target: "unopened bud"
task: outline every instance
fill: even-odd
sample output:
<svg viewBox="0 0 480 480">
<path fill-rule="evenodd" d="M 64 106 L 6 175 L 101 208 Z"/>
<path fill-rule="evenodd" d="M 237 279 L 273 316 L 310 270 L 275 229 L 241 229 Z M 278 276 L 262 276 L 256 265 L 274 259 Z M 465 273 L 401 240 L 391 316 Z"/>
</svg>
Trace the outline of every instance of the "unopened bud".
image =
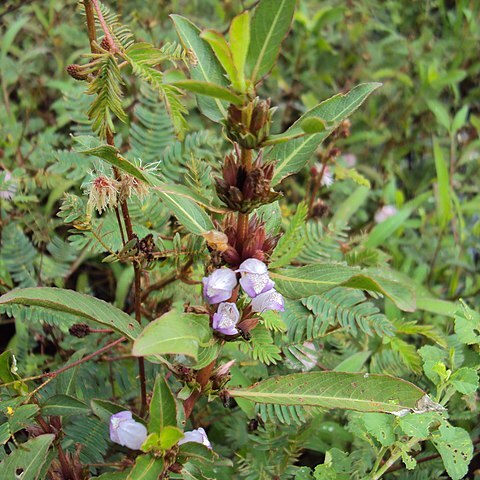
<svg viewBox="0 0 480 480">
<path fill-rule="evenodd" d="M 86 336 L 90 334 L 90 328 L 88 324 L 73 324 L 69 329 L 69 333 L 73 336 L 80 338 L 84 338 Z"/>
<path fill-rule="evenodd" d="M 66 67 L 66 70 L 69 75 L 73 78 L 77 80 L 85 80 L 88 78 L 88 74 L 84 73 L 80 65 L 76 64 L 71 64 Z"/>
</svg>

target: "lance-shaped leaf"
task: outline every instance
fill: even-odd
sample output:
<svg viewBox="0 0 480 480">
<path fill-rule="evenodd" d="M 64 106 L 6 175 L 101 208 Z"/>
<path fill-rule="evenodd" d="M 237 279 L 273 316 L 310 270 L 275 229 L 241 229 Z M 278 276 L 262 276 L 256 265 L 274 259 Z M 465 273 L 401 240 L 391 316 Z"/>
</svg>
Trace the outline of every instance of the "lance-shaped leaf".
<svg viewBox="0 0 480 480">
<path fill-rule="evenodd" d="M 79 153 L 95 156 L 104 160 L 111 165 L 120 169 L 125 172 L 146 183 L 149 185 L 150 181 L 142 170 L 120 155 L 118 151 L 115 147 L 108 145 L 103 145 L 98 147 L 82 151 Z"/>
<path fill-rule="evenodd" d="M 159 374 L 156 379 L 150 406 L 150 411 L 148 429 L 149 433 L 156 433 L 160 435 L 163 428 L 167 426 L 177 426 L 177 408 L 175 400 L 169 386 L 164 378 Z"/>
<path fill-rule="evenodd" d="M 238 74 L 234 63 L 231 49 L 225 38 L 221 33 L 214 30 L 206 30 L 201 33 L 201 38 L 208 42 L 215 54 L 228 76 L 232 84 L 236 84 Z"/>
<path fill-rule="evenodd" d="M 197 94 L 215 98 L 239 105 L 243 102 L 242 98 L 227 88 L 212 83 L 195 80 L 179 80 L 170 84 L 180 88 Z"/>
<path fill-rule="evenodd" d="M 338 264 L 325 264 L 311 265 L 302 267 L 281 269 L 270 272 L 270 276 L 276 283 L 276 289 L 287 298 L 298 299 L 322 293 L 337 286 L 341 286 L 377 292 L 389 298 L 402 310 L 415 311 L 415 300 L 413 290 L 403 284 L 368 273 L 356 268 Z"/>
<path fill-rule="evenodd" d="M 12 304 L 30 306 L 36 306 L 59 311 L 71 314 L 81 318 L 87 319 L 114 330 L 132 340 L 140 333 L 141 328 L 135 320 L 121 310 L 106 302 L 97 298 L 70 290 L 55 288 L 47 288 L 39 287 L 37 288 L 29 288 L 14 290 L 0 297 L 0 304 Z"/>
<path fill-rule="evenodd" d="M 60 394 L 51 397 L 44 403 L 41 406 L 41 413 L 46 416 L 59 415 L 57 416 L 76 415 L 87 414 L 91 408 L 85 404 L 85 403 L 71 396 Z"/>
<path fill-rule="evenodd" d="M 193 53 L 196 61 L 191 64 L 189 68 L 192 79 L 211 83 L 228 88 L 228 82 L 224 75 L 224 71 L 208 43 L 200 37 L 200 29 L 187 19 L 178 15 L 170 15 L 173 21 L 178 35 L 184 47 Z M 198 96 L 197 100 L 200 111 L 207 117 L 213 121 L 219 122 L 227 116 L 226 103 L 219 99 L 210 98 L 203 96 Z"/>
<path fill-rule="evenodd" d="M 306 113 L 285 132 L 280 135 L 280 139 L 293 138 L 293 139 L 276 145 L 266 153 L 266 159 L 277 162 L 272 184 L 275 185 L 287 176 L 297 172 L 304 167 L 322 141 L 329 136 L 336 126 L 350 115 L 363 103 L 370 93 L 379 87 L 381 83 L 368 83 L 359 85 L 345 94 L 338 94 L 326 100 Z M 323 132 L 307 135 L 301 126 L 312 122 L 308 119 L 314 119 L 315 125 L 322 121 L 328 127 Z M 275 143 L 275 135 L 269 139 L 269 143 Z"/>
<path fill-rule="evenodd" d="M 200 235 L 215 228 L 210 218 L 201 207 L 198 206 L 197 203 L 189 198 L 180 196 L 164 191 L 158 191 L 158 194 L 162 200 L 172 211 L 178 220 L 186 229 L 195 234 Z"/>
<path fill-rule="evenodd" d="M 236 16 L 232 21 L 229 31 L 230 42 L 230 47 L 232 54 L 233 60 L 238 76 L 238 87 L 241 92 L 245 92 L 246 88 L 245 77 L 245 70 L 246 60 L 250 43 L 250 15 L 247 10 L 240 15 Z"/>
<path fill-rule="evenodd" d="M 133 468 L 127 478 L 127 480 L 158 480 L 164 469 L 164 460 L 150 455 L 141 455 L 136 458 L 135 464 Z"/>
<path fill-rule="evenodd" d="M 247 57 L 247 70 L 252 81 L 255 82 L 268 73 L 272 68 L 275 62 L 279 52 L 280 46 L 290 27 L 295 9 L 296 0 L 262 0 L 256 9 L 251 22 L 251 38 L 250 45 Z"/>
<path fill-rule="evenodd" d="M 9 479 L 36 480 L 39 478 L 40 472 L 43 466 L 49 459 L 47 454 L 50 446 L 55 438 L 54 434 L 41 435 L 22 444 L 21 447 L 14 451 L 0 463 L 0 478 L 5 480 Z M 21 478 L 17 475 L 21 472 Z"/>
<path fill-rule="evenodd" d="M 242 389 L 229 389 L 228 394 L 235 398 L 243 398 L 262 404 L 293 405 L 312 406 L 353 410 L 364 412 L 381 412 L 399 414 L 410 412 L 420 413 L 441 408 L 429 399 L 425 392 L 411 383 L 404 380 L 387 375 L 335 372 L 312 372 L 273 377 Z"/>
<path fill-rule="evenodd" d="M 208 344 L 212 339 L 212 331 L 209 325 L 209 319 L 207 315 L 186 314 L 172 310 L 149 324 L 138 337 L 134 344 L 132 352 L 135 356 L 178 354 L 186 355 L 196 359 L 198 352 L 200 346 Z"/>
</svg>

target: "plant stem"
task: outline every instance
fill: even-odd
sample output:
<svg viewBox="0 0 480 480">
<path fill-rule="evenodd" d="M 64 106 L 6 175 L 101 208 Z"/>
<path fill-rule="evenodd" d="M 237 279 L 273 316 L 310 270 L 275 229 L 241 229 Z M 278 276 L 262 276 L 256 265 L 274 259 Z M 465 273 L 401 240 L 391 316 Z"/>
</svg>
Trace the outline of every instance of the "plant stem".
<svg viewBox="0 0 480 480">
<path fill-rule="evenodd" d="M 192 413 L 194 406 L 196 402 L 200 397 L 203 391 L 209 380 L 214 367 L 217 360 L 213 360 L 210 364 L 200 370 L 197 375 L 196 379 L 200 386 L 200 389 L 193 392 L 187 400 L 185 400 L 184 405 L 185 419 L 188 419 Z"/>
<path fill-rule="evenodd" d="M 94 12 L 93 13 L 92 4 L 95 8 L 100 23 L 110 44 L 110 48 L 115 52 L 117 47 L 110 34 L 108 27 L 102 14 L 97 0 L 84 0 L 84 2 L 87 18 L 87 29 L 92 53 L 95 53 L 95 44 L 96 36 Z M 135 317 L 137 322 L 141 325 L 141 274 L 140 265 L 136 262 L 133 263 L 134 271 L 134 297 Z M 140 416 L 143 416 L 146 410 L 147 401 L 146 392 L 146 387 L 145 366 L 143 357 L 138 359 L 140 381 L 141 399 L 141 403 Z M 126 199 L 121 204 L 121 209 L 125 226 L 128 241 L 133 240 L 134 233 Z M 106 135 L 106 142 L 110 145 L 115 147 L 113 133 L 107 128 Z M 116 179 L 120 179 L 120 171 L 115 167 L 112 168 Z M 121 227 L 121 222 L 119 222 L 120 233 L 123 237 L 123 230 Z"/>
<path fill-rule="evenodd" d="M 373 471 L 371 476 L 371 480 L 377 480 L 383 476 L 390 468 L 401 456 L 403 451 L 408 452 L 420 441 L 416 438 L 412 438 L 406 443 L 404 448 L 395 450 L 392 453 L 390 457 L 382 466 L 378 471 Z"/>
<path fill-rule="evenodd" d="M 90 0 L 84 0 L 84 5 L 85 9 L 86 17 L 87 30 L 90 44 L 91 52 L 94 53 L 98 53 L 96 45 L 97 38 L 96 35 L 95 19 L 94 12 L 92 4 Z"/>
</svg>

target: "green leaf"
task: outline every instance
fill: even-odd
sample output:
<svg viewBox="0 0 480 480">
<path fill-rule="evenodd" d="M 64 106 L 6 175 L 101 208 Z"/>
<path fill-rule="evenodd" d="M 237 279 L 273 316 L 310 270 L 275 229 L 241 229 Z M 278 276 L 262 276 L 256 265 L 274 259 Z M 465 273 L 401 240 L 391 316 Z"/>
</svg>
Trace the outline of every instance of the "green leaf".
<svg viewBox="0 0 480 480">
<path fill-rule="evenodd" d="M 135 464 L 132 470 L 128 476 L 126 480 L 158 480 L 163 471 L 164 467 L 164 462 L 162 458 L 157 458 L 150 455 L 141 455 L 136 458 Z"/>
<path fill-rule="evenodd" d="M 455 332 L 457 335 L 460 342 L 469 345 L 473 345 L 480 342 L 480 314 L 471 309 L 463 302 L 461 302 L 461 308 L 457 310 L 454 317 L 455 319 Z"/>
<path fill-rule="evenodd" d="M 228 88 L 228 82 L 224 76 L 224 72 L 213 51 L 206 41 L 200 38 L 200 29 L 187 19 L 178 15 L 170 15 L 173 21 L 178 35 L 184 47 L 192 52 L 197 61 L 190 65 L 190 72 L 192 79 L 211 83 Z M 219 122 L 227 116 L 226 104 L 220 100 L 201 96 L 197 98 L 198 105 L 201 112 L 212 121 Z"/>
<path fill-rule="evenodd" d="M 159 51 L 152 46 L 146 43 L 142 43 L 133 45 L 126 50 L 124 56 L 131 66 L 133 73 L 147 82 L 157 91 L 160 97 L 164 102 L 175 130 L 179 137 L 183 138 L 185 130 L 187 130 L 188 125 L 184 117 L 188 111 L 181 101 L 182 92 L 176 87 L 172 85 L 164 83 L 164 77 L 163 73 L 152 66 L 158 63 Z"/>
<path fill-rule="evenodd" d="M 37 287 L 39 288 L 29 288 L 14 290 L 0 297 L 0 305 L 5 304 L 12 304 L 30 306 L 37 306 L 67 313 L 90 320 L 108 328 L 111 328 L 132 340 L 140 333 L 141 328 L 135 320 L 121 310 L 108 303 L 94 297 L 66 289 Z"/>
<path fill-rule="evenodd" d="M 227 88 L 222 86 L 219 86 L 213 83 L 195 80 L 182 80 L 171 83 L 171 85 L 195 93 L 223 100 L 240 106 L 243 102 L 242 98 Z"/>
<path fill-rule="evenodd" d="M 415 410 L 421 405 L 421 400 L 427 395 L 421 389 L 407 381 L 386 375 L 334 372 L 312 372 L 273 377 L 257 383 L 246 389 L 229 389 L 228 393 L 235 398 L 245 398 L 263 404 L 315 406 L 326 408 L 335 408 L 371 412 L 402 413 Z"/>
<path fill-rule="evenodd" d="M 306 113 L 285 132 L 289 136 L 303 135 L 301 137 L 276 145 L 266 153 L 266 160 L 277 161 L 274 176 L 272 180 L 272 186 L 276 185 L 284 178 L 301 170 L 306 164 L 323 140 L 329 136 L 336 126 L 354 112 L 365 100 L 369 95 L 382 84 L 376 83 L 359 84 L 346 94 L 338 94 L 326 100 Z M 320 133 L 305 136 L 300 124 L 309 118 L 317 118 L 332 126 Z"/>
<path fill-rule="evenodd" d="M 42 415 L 50 416 L 55 415 L 62 416 L 71 415 L 86 414 L 90 409 L 85 403 L 71 396 L 59 394 L 49 398 L 46 402 L 41 405 L 41 411 Z"/>
<path fill-rule="evenodd" d="M 222 34 L 214 30 L 206 30 L 201 33 L 200 37 L 210 45 L 215 54 L 228 76 L 234 88 L 237 88 L 238 82 L 238 74 L 234 64 L 231 50 L 229 45 Z"/>
<path fill-rule="evenodd" d="M 190 356 L 196 359 L 199 347 L 209 342 L 212 338 L 212 333 L 209 323 L 209 319 L 207 315 L 201 315 L 181 313 L 172 310 L 149 324 L 138 337 L 133 346 L 132 354 L 136 356 L 179 354 Z"/>
<path fill-rule="evenodd" d="M 237 72 L 238 78 L 238 86 L 240 92 L 246 92 L 245 75 L 245 71 L 246 61 L 250 43 L 250 15 L 247 10 L 240 15 L 234 17 L 231 23 L 229 31 L 229 41 L 233 59 L 233 62 Z"/>
<path fill-rule="evenodd" d="M 160 448 L 164 450 L 168 450 L 174 446 L 182 437 L 183 439 L 184 434 L 179 428 L 169 425 L 170 426 L 165 426 L 162 430 L 160 434 Z"/>
<path fill-rule="evenodd" d="M 461 428 L 453 427 L 446 422 L 439 428 L 437 433 L 432 437 L 432 441 L 441 456 L 447 472 L 453 480 L 460 480 L 468 473 L 468 467 L 473 455 L 473 447 L 471 439 L 467 431 Z"/>
<path fill-rule="evenodd" d="M 172 194 L 165 191 L 158 191 L 158 194 L 162 200 L 172 211 L 180 223 L 188 230 L 192 233 L 200 235 L 215 228 L 210 218 L 201 207 L 198 206 L 195 202 L 188 198 Z"/>
<path fill-rule="evenodd" d="M 146 183 L 150 184 L 149 180 L 141 169 L 137 167 L 119 154 L 118 150 L 114 147 L 109 145 L 103 145 L 98 147 L 82 151 L 79 153 L 95 156 L 104 160 L 111 165 L 120 169 L 125 172 Z"/>
<path fill-rule="evenodd" d="M 450 188 L 448 167 L 437 139 L 433 139 L 433 149 L 437 178 L 437 184 L 438 188 L 437 195 L 437 207 L 438 223 L 441 229 L 445 228 L 450 220 L 452 215 L 452 202 L 450 192 Z"/>
<path fill-rule="evenodd" d="M 28 391 L 28 387 L 21 379 L 19 375 L 15 373 L 16 369 L 16 362 L 15 358 L 13 354 L 10 350 L 5 350 L 0 356 L 0 381 L 3 383 L 7 383 L 12 384 L 7 388 L 11 389 L 21 395 L 25 395 Z"/>
<path fill-rule="evenodd" d="M 407 436 L 425 439 L 430 436 L 430 428 L 435 421 L 440 422 L 441 418 L 438 413 L 432 412 L 426 412 L 421 415 L 410 413 L 398 419 L 398 423 L 400 427 Z"/>
<path fill-rule="evenodd" d="M 269 72 L 272 68 L 275 62 L 279 52 L 280 46 L 290 27 L 295 9 L 296 0 L 262 0 L 255 10 L 251 23 L 251 39 L 247 57 L 247 70 L 251 79 L 254 83 Z"/>
<path fill-rule="evenodd" d="M 453 373 L 449 380 L 458 392 L 468 395 L 476 392 L 478 388 L 479 384 L 479 378 L 477 372 L 472 368 L 462 367 Z"/>
<path fill-rule="evenodd" d="M 338 286 L 353 288 L 378 292 L 392 300 L 401 309 L 407 311 L 415 311 L 415 304 L 413 292 L 407 287 L 397 282 L 362 272 L 354 267 L 350 267 L 339 264 L 318 264 L 301 267 L 282 269 L 270 272 L 271 279 L 275 280 L 277 290 L 282 294 L 291 299 L 299 299 L 319 294 Z"/>
<path fill-rule="evenodd" d="M 391 446 L 395 442 L 396 438 L 394 431 L 394 417 L 381 413 L 366 413 L 363 417 L 363 421 L 369 434 L 378 440 L 382 446 L 386 447 Z"/>
<path fill-rule="evenodd" d="M 358 372 L 362 369 L 364 365 L 371 355 L 371 351 L 360 351 L 350 356 L 337 365 L 333 370 L 340 372 L 347 372 L 351 373 Z"/>
<path fill-rule="evenodd" d="M 328 127 L 322 119 L 315 117 L 311 117 L 305 119 L 300 122 L 300 128 L 307 134 L 311 134 L 323 132 Z"/>
<path fill-rule="evenodd" d="M 33 423 L 33 417 L 37 415 L 39 411 L 39 406 L 31 404 L 27 404 L 25 405 L 21 405 L 13 409 L 13 413 L 11 416 L 7 414 L 9 427 L 11 434 L 13 434 L 25 428 Z"/>
<path fill-rule="evenodd" d="M 45 434 L 32 439 L 24 443 L 4 460 L 0 464 L 0 479 L 18 479 L 21 472 L 21 480 L 39 480 L 39 476 L 42 468 L 48 458 L 47 452 L 55 437 L 53 434 Z"/>
<path fill-rule="evenodd" d="M 167 426 L 177 426 L 177 406 L 171 390 L 163 376 L 157 374 L 150 406 L 150 411 L 148 429 L 149 433 L 156 433 L 160 434 L 163 428 Z"/>
</svg>

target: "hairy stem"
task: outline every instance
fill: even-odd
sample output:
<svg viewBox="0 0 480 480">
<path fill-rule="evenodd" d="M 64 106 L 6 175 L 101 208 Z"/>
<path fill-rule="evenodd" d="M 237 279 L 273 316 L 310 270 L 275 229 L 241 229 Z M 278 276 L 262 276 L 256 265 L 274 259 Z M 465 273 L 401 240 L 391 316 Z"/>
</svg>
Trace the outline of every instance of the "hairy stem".
<svg viewBox="0 0 480 480">
<path fill-rule="evenodd" d="M 372 471 L 370 479 L 373 480 L 377 480 L 381 478 L 395 463 L 401 456 L 403 451 L 408 452 L 420 441 L 416 438 L 412 438 L 406 443 L 404 448 L 400 449 L 400 448 L 394 450 L 391 455 L 389 459 L 383 464 L 381 468 L 376 471 Z"/>
</svg>

